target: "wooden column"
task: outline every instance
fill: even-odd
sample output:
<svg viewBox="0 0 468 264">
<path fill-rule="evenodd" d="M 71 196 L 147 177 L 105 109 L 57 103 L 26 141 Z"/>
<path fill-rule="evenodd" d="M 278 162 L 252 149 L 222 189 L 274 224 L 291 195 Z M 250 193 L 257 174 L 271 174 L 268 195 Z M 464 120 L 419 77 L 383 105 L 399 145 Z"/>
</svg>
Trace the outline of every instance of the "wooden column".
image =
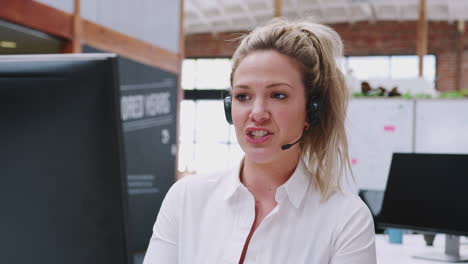
<svg viewBox="0 0 468 264">
<path fill-rule="evenodd" d="M 426 4 L 426 0 L 419 0 L 419 19 L 417 25 L 417 54 L 419 58 L 419 77 L 423 77 L 423 65 L 424 55 L 426 55 L 427 51 L 427 27 L 428 27 L 427 23 Z"/>
<path fill-rule="evenodd" d="M 276 17 L 280 17 L 282 13 L 282 1 L 280 0 L 274 0 L 274 16 Z"/>
<path fill-rule="evenodd" d="M 72 53 L 81 53 L 82 51 L 82 32 L 81 15 L 80 17 L 81 9 L 80 0 L 74 0 L 74 6 L 73 23 L 73 27 L 72 32 L 73 36 L 72 43 Z"/>
<path fill-rule="evenodd" d="M 75 14 L 80 14 L 80 8 L 79 1 L 75 2 L 75 12 L 72 14 L 57 9 L 42 3 L 30 0 L 0 0 L 0 19 L 2 19 L 64 39 L 64 45 L 61 53 L 79 52 L 78 47 L 73 51 L 73 39 L 75 44 L 80 43 L 85 43 L 96 48 L 121 55 L 142 63 L 178 74 L 180 69 L 180 56 L 179 54 L 124 34 L 82 18 L 80 15 L 76 16 Z"/>
<path fill-rule="evenodd" d="M 74 0 L 74 13 L 72 14 L 71 33 L 71 39 L 64 45 L 63 50 L 64 53 L 82 53 L 82 48 L 83 30 L 81 16 L 80 17 L 81 9 L 80 0 Z"/>
<path fill-rule="evenodd" d="M 184 91 L 181 84 L 182 66 L 183 61 L 185 57 L 185 42 L 184 19 L 184 0 L 179 0 L 181 1 L 180 5 L 180 13 L 179 36 L 179 51 L 178 56 L 179 54 L 178 87 L 177 97 L 176 118 L 177 121 L 176 126 L 176 140 L 177 154 L 175 160 L 175 181 L 179 180 L 182 176 L 179 172 L 178 168 L 179 152 L 179 147 L 180 125 L 180 107 L 181 103 L 184 98 Z"/>
<path fill-rule="evenodd" d="M 455 89 L 460 92 L 461 88 L 462 68 L 462 60 L 463 62 L 462 56 L 463 58 L 464 44 L 463 37 L 465 29 L 465 22 L 461 20 L 459 20 L 457 24 L 456 37 L 456 65 L 455 63 L 456 70 Z"/>
</svg>

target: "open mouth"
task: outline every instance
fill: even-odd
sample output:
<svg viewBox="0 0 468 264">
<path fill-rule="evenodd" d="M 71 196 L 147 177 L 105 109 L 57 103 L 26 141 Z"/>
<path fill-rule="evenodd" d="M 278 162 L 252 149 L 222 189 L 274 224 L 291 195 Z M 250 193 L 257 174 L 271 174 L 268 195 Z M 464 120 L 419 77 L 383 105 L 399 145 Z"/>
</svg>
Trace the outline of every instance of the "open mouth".
<svg viewBox="0 0 468 264">
<path fill-rule="evenodd" d="M 246 130 L 246 137 L 248 142 L 254 144 L 258 144 L 263 143 L 269 139 L 273 134 L 273 133 L 265 129 L 251 128 Z"/>
<path fill-rule="evenodd" d="M 250 133 L 250 137 L 251 136 L 255 139 L 259 139 L 268 135 L 272 133 L 270 133 L 264 130 L 255 130 L 257 131 L 253 131 Z"/>
</svg>

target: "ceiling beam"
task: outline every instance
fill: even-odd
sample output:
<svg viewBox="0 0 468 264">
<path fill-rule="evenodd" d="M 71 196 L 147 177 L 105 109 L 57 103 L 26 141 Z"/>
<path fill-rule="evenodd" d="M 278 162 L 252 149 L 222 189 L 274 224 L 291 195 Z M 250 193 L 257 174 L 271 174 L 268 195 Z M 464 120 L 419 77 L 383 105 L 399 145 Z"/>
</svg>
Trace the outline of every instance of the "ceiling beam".
<svg viewBox="0 0 468 264">
<path fill-rule="evenodd" d="M 453 15 L 454 11 L 453 8 L 452 1 L 447 1 L 446 4 L 447 4 L 448 12 L 448 17 L 447 21 L 450 23 L 454 22 L 454 13 Z"/>
<path fill-rule="evenodd" d="M 325 11 L 321 0 L 317 0 L 316 3 L 317 7 L 318 5 L 318 11 L 319 9 L 320 16 L 323 21 L 327 21 L 327 17 L 325 15 Z"/>
<path fill-rule="evenodd" d="M 398 21 L 402 21 L 404 20 L 403 13 L 403 8 L 400 7 L 403 5 L 396 0 L 393 0 L 392 2 L 395 9 L 395 11 L 397 18 Z"/>
<path fill-rule="evenodd" d="M 196 5 L 196 3 L 194 3 L 194 0 L 190 1 L 186 1 L 186 6 L 190 8 L 189 9 L 193 10 L 197 16 L 200 21 L 211 28 L 212 24 L 211 22 L 202 12 Z"/>
<path fill-rule="evenodd" d="M 301 15 L 300 9 L 299 2 L 298 0 L 290 0 L 291 6 L 293 10 L 299 18 L 300 16 L 301 18 L 302 13 Z"/>
<path fill-rule="evenodd" d="M 253 25 L 257 25 L 258 23 L 257 19 L 255 17 L 252 13 L 250 9 L 247 4 L 246 4 L 244 0 L 238 0 L 237 2 L 243 10 L 253 24 Z"/>
<path fill-rule="evenodd" d="M 229 15 L 225 12 L 224 7 L 224 6 L 221 0 L 216 0 L 216 8 L 222 17 L 224 17 L 224 18 L 229 26 L 231 26 L 233 25 L 233 21 Z"/>
<path fill-rule="evenodd" d="M 369 21 L 372 23 L 375 23 L 377 20 L 378 19 L 377 8 L 375 4 L 371 2 L 368 3 L 368 4 L 370 11 L 369 17 Z"/>
<path fill-rule="evenodd" d="M 348 0 L 348 3 L 347 4 L 342 6 L 342 7 L 344 11 L 344 13 L 345 13 L 349 23 L 352 24 L 354 21 L 351 10 L 353 8 L 353 4 Z"/>
</svg>

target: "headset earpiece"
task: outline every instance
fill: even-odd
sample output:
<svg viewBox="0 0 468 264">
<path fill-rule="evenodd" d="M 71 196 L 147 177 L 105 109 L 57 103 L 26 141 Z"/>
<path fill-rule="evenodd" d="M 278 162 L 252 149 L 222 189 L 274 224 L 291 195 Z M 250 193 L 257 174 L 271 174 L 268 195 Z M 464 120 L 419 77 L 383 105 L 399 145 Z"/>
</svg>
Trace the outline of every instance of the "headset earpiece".
<svg viewBox="0 0 468 264">
<path fill-rule="evenodd" d="M 231 108 L 232 110 L 232 97 L 229 95 L 225 97 L 223 101 L 224 105 L 225 115 L 227 122 L 232 125 L 233 124 L 232 115 Z"/>
<path fill-rule="evenodd" d="M 313 97 L 310 101 L 307 108 L 307 116 L 310 126 L 317 126 L 320 120 L 320 105 L 321 107 L 320 99 L 317 97 Z"/>
</svg>

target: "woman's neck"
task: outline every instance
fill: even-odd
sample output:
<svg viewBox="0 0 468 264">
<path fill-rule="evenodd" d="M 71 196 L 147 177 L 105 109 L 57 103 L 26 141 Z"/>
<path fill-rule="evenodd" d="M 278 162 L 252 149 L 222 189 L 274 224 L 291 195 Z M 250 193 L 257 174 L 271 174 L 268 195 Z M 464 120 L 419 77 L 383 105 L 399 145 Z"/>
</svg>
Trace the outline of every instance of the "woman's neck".
<svg viewBox="0 0 468 264">
<path fill-rule="evenodd" d="M 278 187 L 282 185 L 290 178 L 298 163 L 299 159 L 299 154 L 296 157 L 273 162 L 265 164 L 256 163 L 246 158 L 244 160 L 243 167 L 241 171 L 241 181 L 249 190 L 255 196 L 274 196 Z"/>
</svg>

